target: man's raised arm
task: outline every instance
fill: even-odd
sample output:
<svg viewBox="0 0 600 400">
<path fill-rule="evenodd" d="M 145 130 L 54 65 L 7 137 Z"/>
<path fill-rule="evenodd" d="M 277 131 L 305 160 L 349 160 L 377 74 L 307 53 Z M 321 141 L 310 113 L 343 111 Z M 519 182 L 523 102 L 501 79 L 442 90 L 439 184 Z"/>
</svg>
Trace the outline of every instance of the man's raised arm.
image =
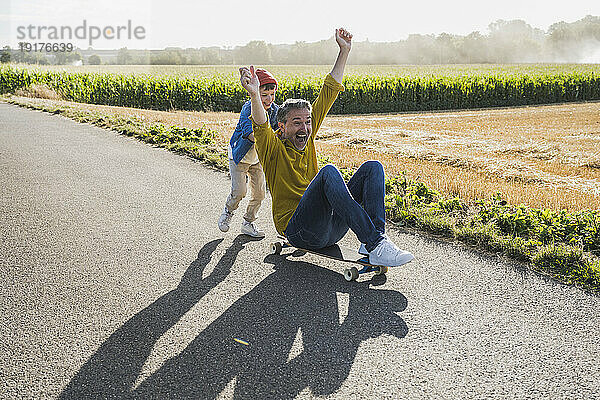
<svg viewBox="0 0 600 400">
<path fill-rule="evenodd" d="M 334 65 L 328 77 L 326 77 L 324 84 L 317 98 L 313 104 L 311 118 L 312 116 L 312 134 L 315 135 L 319 129 L 322 122 L 336 99 L 339 92 L 344 90 L 342 82 L 344 71 L 351 47 L 352 34 L 343 28 L 340 28 L 335 30 L 335 38 L 339 48 L 339 52 Z"/>
<path fill-rule="evenodd" d="M 336 41 L 340 49 L 337 58 L 330 74 L 338 83 L 342 83 L 343 76 L 345 67 L 351 47 L 352 34 L 343 28 L 338 28 L 340 29 L 336 29 L 335 36 Z"/>
</svg>

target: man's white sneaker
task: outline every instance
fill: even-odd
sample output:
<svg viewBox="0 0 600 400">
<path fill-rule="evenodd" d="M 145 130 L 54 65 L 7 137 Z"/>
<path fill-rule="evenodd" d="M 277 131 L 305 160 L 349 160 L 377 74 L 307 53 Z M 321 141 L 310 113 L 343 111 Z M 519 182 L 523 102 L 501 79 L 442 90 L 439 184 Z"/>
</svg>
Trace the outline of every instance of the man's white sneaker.
<svg viewBox="0 0 600 400">
<path fill-rule="evenodd" d="M 400 249 L 392 242 L 386 238 L 380 242 L 375 249 L 369 253 L 369 262 L 374 265 L 389 266 L 387 267 L 399 266 L 407 263 L 413 260 L 414 256 L 410 253 Z"/>
<path fill-rule="evenodd" d="M 364 243 L 361 243 L 359 249 L 358 248 L 358 253 L 362 255 L 369 255 L 369 253 L 366 248 Z"/>
<path fill-rule="evenodd" d="M 231 220 L 233 216 L 233 213 L 228 210 L 226 206 L 224 209 L 218 220 L 218 225 L 219 229 L 223 232 L 227 232 L 229 229 Z"/>
<path fill-rule="evenodd" d="M 257 238 L 263 238 L 265 237 L 265 233 L 261 230 L 252 222 L 243 221 L 241 229 L 241 233 L 244 234 Z"/>
</svg>

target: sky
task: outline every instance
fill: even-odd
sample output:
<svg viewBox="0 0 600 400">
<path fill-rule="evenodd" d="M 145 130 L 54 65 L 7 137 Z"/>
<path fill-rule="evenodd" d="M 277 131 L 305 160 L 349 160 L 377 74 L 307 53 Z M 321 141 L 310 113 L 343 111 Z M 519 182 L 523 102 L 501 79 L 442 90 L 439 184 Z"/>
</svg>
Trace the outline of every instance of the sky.
<svg viewBox="0 0 600 400">
<path fill-rule="evenodd" d="M 343 26 L 353 33 L 356 41 L 396 41 L 406 39 L 409 34 L 435 34 L 446 33 L 464 35 L 476 31 L 485 34 L 490 23 L 499 19 L 522 19 L 534 27 L 546 31 L 551 24 L 561 21 L 573 22 L 589 15 L 600 16 L 600 0 L 543 1 L 539 0 L 508 0 L 489 2 L 482 0 L 411 0 L 387 1 L 381 0 L 343 1 L 309 0 L 255 2 L 235 0 L 168 0 L 93 0 L 0 0 L 0 44 L 16 47 L 18 42 L 41 42 L 49 40 L 50 27 L 69 27 L 73 31 L 80 27 L 79 38 L 65 38 L 52 41 L 70 43 L 83 48 L 92 47 L 102 49 L 127 47 L 131 49 L 158 49 L 166 47 L 194 48 L 211 46 L 228 47 L 243 45 L 254 39 L 276 44 L 300 41 L 311 42 L 331 38 L 336 27 Z"/>
</svg>

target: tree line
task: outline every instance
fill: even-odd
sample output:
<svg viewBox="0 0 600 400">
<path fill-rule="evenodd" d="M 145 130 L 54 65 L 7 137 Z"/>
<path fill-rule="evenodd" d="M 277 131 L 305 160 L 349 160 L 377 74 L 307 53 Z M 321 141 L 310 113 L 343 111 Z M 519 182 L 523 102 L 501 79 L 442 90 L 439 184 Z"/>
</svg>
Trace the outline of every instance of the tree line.
<svg viewBox="0 0 600 400">
<path fill-rule="evenodd" d="M 600 63 L 600 17 L 589 15 L 573 23 L 559 22 L 551 25 L 547 31 L 535 28 L 522 20 L 498 20 L 488 25 L 488 33 L 473 32 L 467 35 L 455 35 L 444 33 L 437 35 L 411 34 L 407 39 L 394 42 L 354 42 L 350 62 L 354 64 L 448 64 L 491 63 L 528 63 L 581 62 Z M 232 48 L 211 47 L 195 48 L 167 48 L 160 50 L 133 50 L 124 48 L 105 56 L 92 49 L 80 50 L 73 53 L 50 56 L 41 53 L 25 53 L 5 47 L 0 56 L 0 61 L 5 62 L 9 61 L 48 64 L 66 64 L 81 60 L 89 64 L 137 64 L 160 65 L 232 65 L 251 64 L 270 65 L 303 64 L 307 65 L 330 64 L 335 53 L 335 43 L 329 39 L 316 42 L 297 42 L 293 44 L 270 44 L 263 41 L 251 41 L 245 45 Z"/>
</svg>

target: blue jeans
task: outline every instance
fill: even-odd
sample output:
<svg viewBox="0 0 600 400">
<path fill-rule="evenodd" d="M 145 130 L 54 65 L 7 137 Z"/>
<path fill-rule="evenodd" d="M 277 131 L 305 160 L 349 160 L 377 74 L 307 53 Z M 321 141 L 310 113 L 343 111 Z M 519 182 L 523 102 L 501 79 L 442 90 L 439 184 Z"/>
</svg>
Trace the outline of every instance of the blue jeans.
<svg viewBox="0 0 600 400">
<path fill-rule="evenodd" d="M 311 249 L 317 249 L 336 244 L 350 228 L 365 245 L 367 251 L 372 251 L 383 238 L 385 231 L 385 211 L 384 206 L 385 184 L 385 176 L 382 164 L 377 161 L 368 161 L 362 164 L 346 185 L 338 169 L 332 165 L 327 165 L 322 168 L 308 186 L 285 230 L 285 234 L 290 243 L 296 247 Z"/>
</svg>

